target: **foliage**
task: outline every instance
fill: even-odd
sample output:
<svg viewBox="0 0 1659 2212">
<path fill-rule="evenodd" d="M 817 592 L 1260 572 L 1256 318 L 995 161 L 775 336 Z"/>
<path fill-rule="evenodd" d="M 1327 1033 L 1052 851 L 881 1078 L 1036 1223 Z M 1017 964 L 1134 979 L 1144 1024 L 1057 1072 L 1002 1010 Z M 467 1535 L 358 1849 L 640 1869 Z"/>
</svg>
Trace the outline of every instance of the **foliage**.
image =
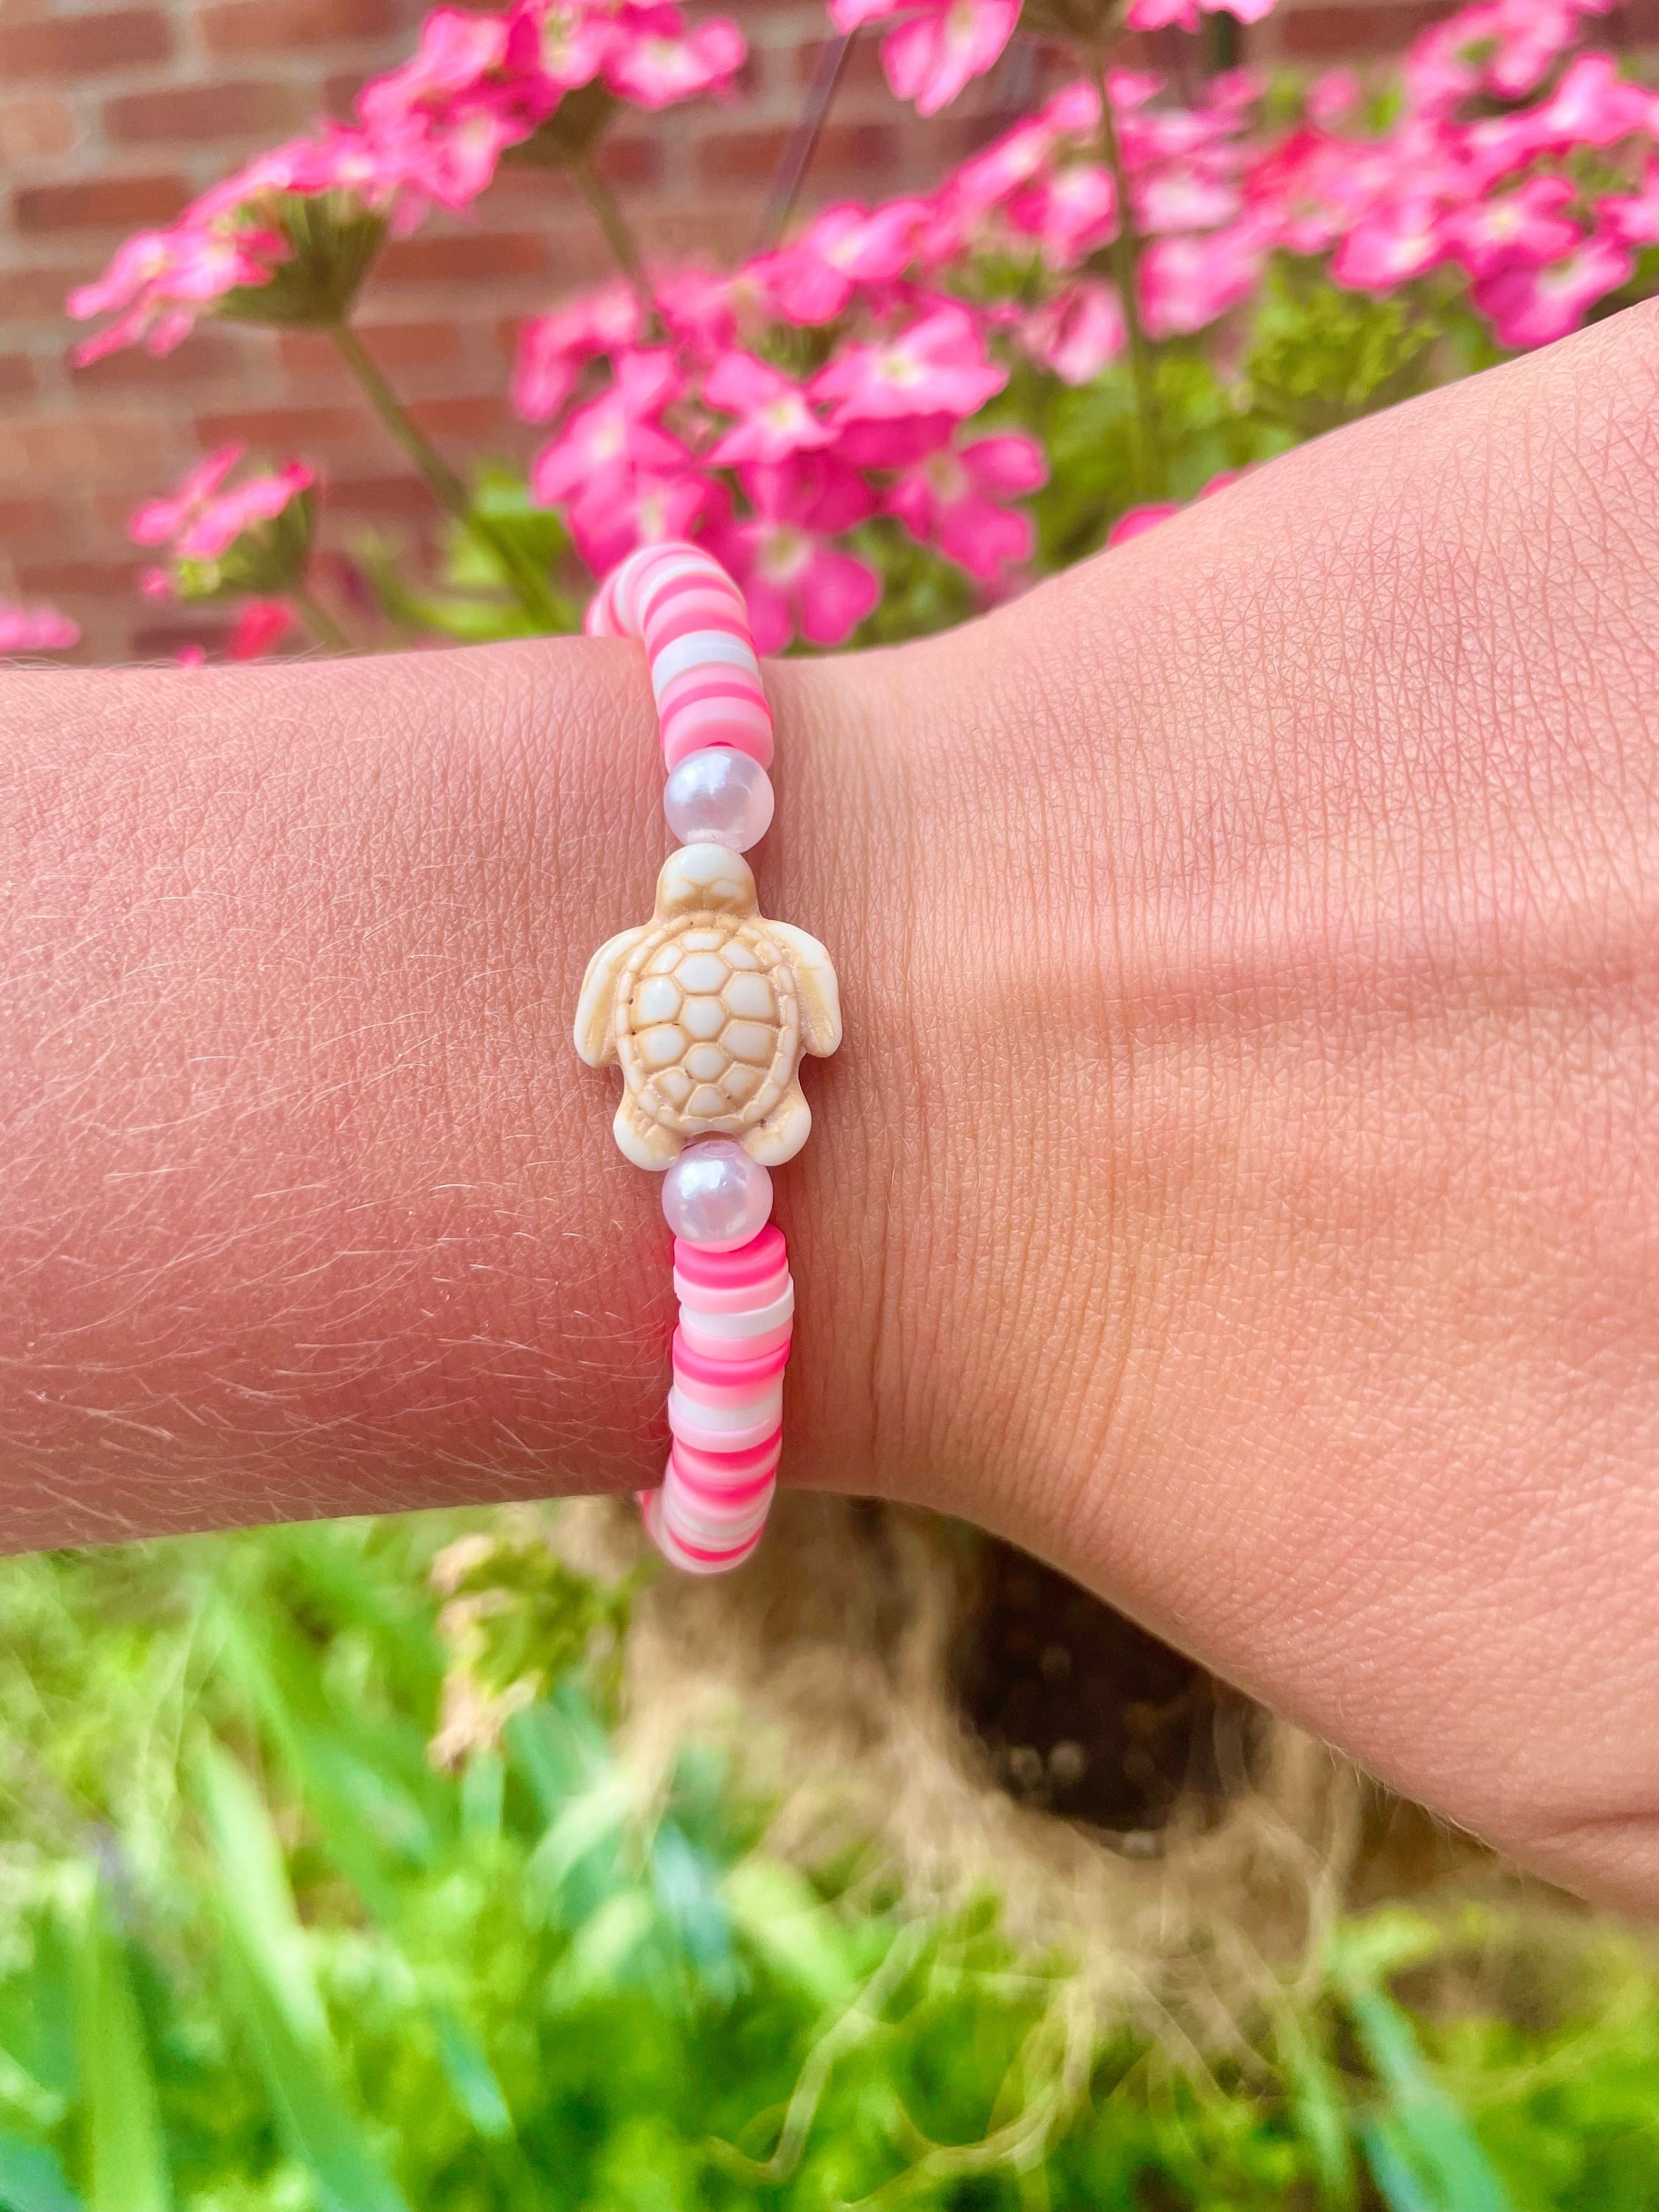
<svg viewBox="0 0 1659 2212">
<path fill-rule="evenodd" d="M 615 1599 L 536 1566 L 514 1517 L 428 1516 L 9 1562 L 0 1574 L 0 2197 L 10 2212 L 369 2212 L 578 2205 L 604 2212 L 831 2206 L 1433 2207 L 1436 2212 L 1635 2212 L 1659 2194 L 1659 1971 L 1631 1938 L 1468 1904 L 1432 1918 L 1389 1907 L 1343 1926 L 1315 1981 L 1269 2006 L 1255 2053 L 1182 2068 L 1127 2031 L 1099 2039 L 1073 2003 L 1066 1964 L 1014 1956 L 990 1902 L 945 1921 L 909 1917 L 878 1887 L 809 1881 L 765 1849 L 764 1808 L 742 1802 L 712 1756 L 689 1747 L 664 1792 L 647 1794 L 611 1747 L 602 1655 Z M 538 1622 L 570 1663 L 453 1774 L 428 1760 L 444 1667 L 433 1566 L 453 1602 L 477 1595 L 487 1531 L 492 1566 L 515 1559 L 514 1627 L 489 1662 L 496 1682 L 517 1678 Z"/>
</svg>

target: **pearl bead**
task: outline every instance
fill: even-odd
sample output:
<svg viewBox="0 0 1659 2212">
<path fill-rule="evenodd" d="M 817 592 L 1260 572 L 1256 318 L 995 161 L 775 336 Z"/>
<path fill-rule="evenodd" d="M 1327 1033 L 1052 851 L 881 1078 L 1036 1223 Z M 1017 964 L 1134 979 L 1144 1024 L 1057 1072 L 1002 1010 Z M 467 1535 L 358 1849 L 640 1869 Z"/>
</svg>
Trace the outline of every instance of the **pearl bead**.
<svg viewBox="0 0 1659 2212">
<path fill-rule="evenodd" d="M 773 818 L 774 795 L 766 769 L 746 754 L 732 746 L 720 745 L 688 754 L 669 775 L 665 789 L 664 808 L 671 830 L 684 844 L 710 843 L 739 852 L 747 851 L 764 835 Z"/>
<path fill-rule="evenodd" d="M 732 1139 L 713 1137 L 688 1146 L 667 1170 L 662 1182 L 663 1212 L 675 1235 L 687 1243 L 715 1251 L 733 1249 L 751 1241 L 765 1226 L 773 1206 L 770 1174 Z"/>
</svg>

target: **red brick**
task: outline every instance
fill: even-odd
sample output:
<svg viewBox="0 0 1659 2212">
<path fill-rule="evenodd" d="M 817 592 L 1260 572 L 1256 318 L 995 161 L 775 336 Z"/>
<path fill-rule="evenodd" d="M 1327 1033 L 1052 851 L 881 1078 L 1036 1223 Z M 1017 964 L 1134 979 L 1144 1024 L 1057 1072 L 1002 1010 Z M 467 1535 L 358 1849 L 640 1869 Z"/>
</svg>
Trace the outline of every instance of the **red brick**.
<svg viewBox="0 0 1659 2212">
<path fill-rule="evenodd" d="M 858 88 L 885 90 L 885 79 L 880 58 L 880 40 L 874 37 L 856 40 L 843 66 L 838 82 L 838 94 Z M 797 85 L 804 89 L 813 82 L 820 59 L 830 40 L 805 40 L 795 48 L 793 73 Z"/>
<path fill-rule="evenodd" d="M 314 447 L 364 443 L 375 434 L 372 420 L 362 409 L 349 405 L 333 406 L 253 407 L 198 416 L 195 428 L 203 444 L 211 447 L 234 440 L 242 440 L 274 459 L 306 458 Z"/>
<path fill-rule="evenodd" d="M 19 541 L 68 527 L 71 520 L 71 511 L 63 503 L 42 497 L 0 499 L 0 543 L 15 548 Z"/>
<path fill-rule="evenodd" d="M 463 236 L 420 236 L 391 241 L 382 252 L 376 270 L 377 280 L 396 282 L 433 282 L 445 283 L 517 276 L 545 276 L 553 270 L 549 240 L 535 234 L 489 233 Z"/>
<path fill-rule="evenodd" d="M 330 479 L 326 500 L 331 512 L 373 516 L 416 516 L 427 520 L 434 513 L 431 494 L 418 478 L 412 474 Z"/>
<path fill-rule="evenodd" d="M 227 3 L 204 8 L 199 18 L 204 40 L 210 52 L 225 57 L 295 51 L 335 45 L 350 38 L 378 35 L 398 27 L 392 0 L 227 0 Z"/>
<path fill-rule="evenodd" d="M 69 291 L 94 274 L 94 264 L 73 267 L 40 267 L 0 270 L 0 324 L 48 320 L 67 333 L 71 327 L 64 324 L 64 301 Z"/>
<path fill-rule="evenodd" d="M 33 234 L 93 229 L 123 231 L 169 221 L 191 196 L 186 181 L 177 174 L 131 178 L 100 178 L 21 189 L 13 194 L 14 219 L 19 231 Z"/>
<path fill-rule="evenodd" d="M 145 8 L 81 14 L 33 22 L 0 25 L 0 82 L 28 77 L 53 77 L 76 83 L 103 71 L 134 64 L 165 60 L 173 52 L 172 34 L 165 16 L 156 9 Z"/>
<path fill-rule="evenodd" d="M 199 328 L 176 349 L 158 358 L 138 348 L 126 348 L 76 372 L 88 390 L 169 390 L 228 380 L 246 372 L 248 349 L 227 330 Z"/>
<path fill-rule="evenodd" d="M 811 176 L 819 181 L 828 175 L 852 176 L 861 181 L 872 198 L 894 186 L 899 139 L 891 125 L 873 124 L 831 125 L 823 131 L 815 148 Z M 789 137 L 787 131 L 776 130 L 710 134 L 696 149 L 699 173 L 710 181 L 763 184 L 770 179 Z"/>
<path fill-rule="evenodd" d="M 897 187 L 900 139 L 891 124 L 834 125 L 823 131 L 815 149 L 811 173 L 821 182 L 827 176 L 841 176 L 861 182 L 872 200 Z"/>
<path fill-rule="evenodd" d="M 179 86 L 121 97 L 105 103 L 105 132 L 115 143 L 176 143 L 188 145 L 204 144 L 267 132 L 280 133 L 297 129 L 306 118 L 306 109 L 292 88 L 275 82 L 246 81 Z"/>
<path fill-rule="evenodd" d="M 409 414 L 428 435 L 436 438 L 479 439 L 499 438 L 514 422 L 503 395 L 493 394 L 416 400 L 409 404 Z"/>
<path fill-rule="evenodd" d="M 765 183 L 772 175 L 790 135 L 785 129 L 709 133 L 695 149 L 699 175 L 712 180 Z"/>
<path fill-rule="evenodd" d="M 50 596 L 83 595 L 97 597 L 126 596 L 137 592 L 138 577 L 146 563 L 134 558 L 123 561 L 107 561 L 66 559 L 20 563 L 16 570 L 21 592 Z"/>
<path fill-rule="evenodd" d="M 143 661 L 174 660 L 184 647 L 200 646 L 211 653 L 222 649 L 229 633 L 228 619 L 204 613 L 179 617 L 168 622 L 149 623 L 133 629 L 131 640 L 131 658 Z"/>
<path fill-rule="evenodd" d="M 1398 52 L 1429 24 L 1439 19 L 1448 11 L 1434 5 L 1389 4 L 1359 8 L 1314 7 L 1288 14 L 1279 27 L 1279 46 L 1284 54 L 1299 60 L 1320 62 L 1367 52 Z"/>
<path fill-rule="evenodd" d="M 77 131 L 74 114 L 66 101 L 53 94 L 41 93 L 15 97 L 0 103 L 0 161 L 11 164 L 60 154 L 72 144 Z"/>
<path fill-rule="evenodd" d="M 661 175 L 663 148 L 659 139 L 643 136 L 607 137 L 599 149 L 595 165 L 603 179 L 613 185 L 635 185 L 655 183 Z"/>
<path fill-rule="evenodd" d="M 100 416 L 76 414 L 0 422 L 0 483 L 30 493 L 46 484 L 142 483 L 159 469 L 163 446 L 163 425 L 151 414 Z"/>
<path fill-rule="evenodd" d="M 34 364 L 28 356 L 15 352 L 0 355 L 0 398 L 14 398 L 33 393 L 36 388 L 37 378 Z"/>
<path fill-rule="evenodd" d="M 445 366 L 456 359 L 460 349 L 455 325 L 444 322 L 392 322 L 359 325 L 358 332 L 375 361 L 388 371 Z M 290 331 L 281 334 L 278 350 L 284 366 L 296 374 L 347 373 L 331 340 L 321 332 Z"/>
</svg>

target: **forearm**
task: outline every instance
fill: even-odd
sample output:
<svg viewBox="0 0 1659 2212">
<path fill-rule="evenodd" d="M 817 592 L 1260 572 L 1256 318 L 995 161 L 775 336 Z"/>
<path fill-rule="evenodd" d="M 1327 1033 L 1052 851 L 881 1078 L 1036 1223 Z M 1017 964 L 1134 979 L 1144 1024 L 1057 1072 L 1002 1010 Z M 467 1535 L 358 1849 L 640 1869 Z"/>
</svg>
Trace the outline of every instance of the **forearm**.
<svg viewBox="0 0 1659 2212">
<path fill-rule="evenodd" d="M 763 908 L 808 926 L 836 957 L 848 1019 L 843 1053 L 813 1071 L 814 1139 L 777 1186 L 803 1295 L 786 1460 L 793 1480 L 917 1498 L 1003 1528 L 1450 1812 L 1524 1846 L 1575 1820 L 1633 1819 L 1654 1753 L 1655 1182 L 1656 756 L 1647 725 L 1659 606 L 1651 322 L 1631 317 L 1584 342 L 1312 448 L 971 629 L 893 654 L 770 671 L 781 738 L 778 820 L 758 869 Z M 665 840 L 644 671 L 628 649 L 574 643 L 245 673 L 13 678 L 0 693 L 6 902 L 0 924 L 0 1071 L 11 1196 L 0 1223 L 0 1383 L 5 1539 L 16 1547 L 274 1515 L 634 1485 L 658 1474 L 669 1305 L 655 1190 L 610 1144 L 612 1081 L 575 1065 L 568 1024 L 586 952 L 640 914 Z"/>
<path fill-rule="evenodd" d="M 1404 1787 L 1568 1877 L 1659 1895 L 1659 444 L 1653 404 L 1659 327 L 1648 313 L 1299 453 L 1004 615 L 955 648 L 963 720 L 946 755 L 940 825 L 990 776 L 1010 814 L 1012 842 L 932 890 L 942 946 L 963 945 L 979 912 L 987 974 L 953 997 L 930 984 L 938 1063 L 984 1070 L 969 1093 L 934 1085 L 922 1188 L 905 1206 L 935 1240 L 935 1341 L 958 1348 L 912 1378 L 933 1414 L 916 1486 L 1012 1531 Z"/>
</svg>

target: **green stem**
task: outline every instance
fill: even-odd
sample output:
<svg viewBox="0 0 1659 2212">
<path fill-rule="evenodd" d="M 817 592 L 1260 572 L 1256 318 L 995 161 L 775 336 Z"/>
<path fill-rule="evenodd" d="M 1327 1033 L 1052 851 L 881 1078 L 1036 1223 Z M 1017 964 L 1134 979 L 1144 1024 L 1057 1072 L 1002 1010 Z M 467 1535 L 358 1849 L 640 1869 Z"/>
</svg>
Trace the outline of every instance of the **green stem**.
<svg viewBox="0 0 1659 2212">
<path fill-rule="evenodd" d="M 350 640 L 329 612 L 317 599 L 307 583 L 299 582 L 291 586 L 290 596 L 316 642 L 331 653 L 346 653 L 352 650 Z"/>
<path fill-rule="evenodd" d="M 1136 489 L 1143 500 L 1162 495 L 1165 489 L 1165 456 L 1157 389 L 1155 356 L 1139 310 L 1138 273 L 1143 242 L 1134 228 L 1130 185 L 1109 89 L 1105 58 L 1097 44 L 1088 47 L 1088 58 L 1100 103 L 1100 150 L 1114 180 L 1118 227 L 1110 250 L 1114 273 L 1121 300 L 1137 416 Z"/>
<path fill-rule="evenodd" d="M 589 151 L 572 155 L 570 165 L 584 196 L 600 228 L 609 250 L 637 297 L 647 331 L 654 326 L 657 319 L 655 301 L 637 244 L 616 195 L 598 173 Z"/>
<path fill-rule="evenodd" d="M 362 390 L 377 416 L 420 475 L 439 505 L 465 527 L 501 562 L 522 606 L 532 619 L 553 630 L 561 626 L 548 584 L 537 566 L 510 538 L 472 507 L 465 486 L 416 424 L 352 326 L 343 322 L 333 325 L 330 333 L 339 354 Z"/>
</svg>

